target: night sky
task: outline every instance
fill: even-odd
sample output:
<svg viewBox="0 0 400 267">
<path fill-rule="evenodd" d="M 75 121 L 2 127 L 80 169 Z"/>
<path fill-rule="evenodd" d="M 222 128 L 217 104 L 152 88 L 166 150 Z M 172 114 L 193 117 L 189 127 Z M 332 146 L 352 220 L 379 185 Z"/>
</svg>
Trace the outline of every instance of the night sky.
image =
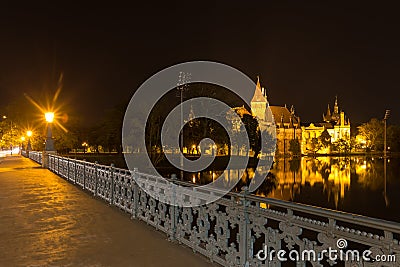
<svg viewBox="0 0 400 267">
<path fill-rule="evenodd" d="M 73 8 L 61 7 L 25 9 L 9 9 L 2 7 L 0 18 L 0 108 L 26 93 L 38 100 L 55 90 L 59 73 L 64 72 L 64 86 L 59 100 L 65 105 L 64 110 L 71 116 L 78 116 L 88 123 L 100 120 L 104 110 L 129 100 L 141 83 L 160 70 L 177 63 L 194 60 L 209 60 L 224 63 L 239 69 L 253 79 L 260 74 L 262 85 L 268 89 L 269 100 L 272 105 L 293 104 L 302 121 L 320 121 L 328 103 L 332 106 L 336 94 L 341 107 L 353 122 L 364 122 L 373 117 L 382 118 L 387 107 L 392 110 L 391 123 L 400 123 L 399 86 L 398 80 L 400 69 L 400 18 L 395 6 L 337 5 L 303 1 L 293 2 L 245 1 L 233 3 L 226 1 L 211 2 L 189 1 L 174 4 L 169 1 L 161 6 L 143 4 L 119 9 L 108 7 Z"/>
</svg>

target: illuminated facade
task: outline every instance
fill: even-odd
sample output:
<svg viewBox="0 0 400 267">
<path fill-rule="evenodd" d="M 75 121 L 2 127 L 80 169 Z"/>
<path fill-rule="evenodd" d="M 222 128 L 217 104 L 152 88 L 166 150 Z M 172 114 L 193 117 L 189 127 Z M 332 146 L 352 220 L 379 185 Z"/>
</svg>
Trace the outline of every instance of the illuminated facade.
<svg viewBox="0 0 400 267">
<path fill-rule="evenodd" d="M 329 103 L 326 114 L 323 114 L 323 122 L 317 123 L 311 123 L 310 125 L 302 127 L 302 153 L 305 154 L 309 153 L 310 149 L 310 145 L 314 137 L 315 138 L 319 138 L 324 131 L 326 130 L 330 137 L 330 143 L 334 143 L 342 140 L 346 142 L 346 143 L 350 143 L 350 119 L 346 116 L 344 111 L 339 111 L 339 107 L 337 98 L 336 96 L 333 112 L 330 111 Z M 330 147 L 323 147 L 316 152 L 320 153 L 330 153 Z"/>
</svg>

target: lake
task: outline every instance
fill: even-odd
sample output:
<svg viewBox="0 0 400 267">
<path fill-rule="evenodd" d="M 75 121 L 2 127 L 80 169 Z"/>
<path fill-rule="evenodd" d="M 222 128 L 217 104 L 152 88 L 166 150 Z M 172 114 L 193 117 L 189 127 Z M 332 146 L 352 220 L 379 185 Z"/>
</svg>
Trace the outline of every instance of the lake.
<svg viewBox="0 0 400 267">
<path fill-rule="evenodd" d="M 400 158 L 390 158 L 384 163 L 383 157 L 319 157 L 315 158 L 303 157 L 299 159 L 281 159 L 276 161 L 269 172 L 264 173 L 265 181 L 255 193 L 256 195 L 295 202 L 378 218 L 400 222 Z M 224 172 L 217 170 L 209 170 L 197 173 L 184 173 L 185 180 L 198 184 L 208 183 L 219 177 Z M 251 168 L 247 168 L 240 180 L 237 188 L 241 188 L 252 174 L 255 171 Z M 239 176 L 240 170 L 230 170 L 229 177 Z"/>
</svg>

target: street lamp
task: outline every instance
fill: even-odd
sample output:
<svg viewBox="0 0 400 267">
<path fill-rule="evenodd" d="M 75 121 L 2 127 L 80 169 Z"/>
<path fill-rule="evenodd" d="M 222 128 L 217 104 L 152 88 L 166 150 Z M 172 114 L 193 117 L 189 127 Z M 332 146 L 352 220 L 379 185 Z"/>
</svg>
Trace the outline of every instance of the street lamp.
<svg viewBox="0 0 400 267">
<path fill-rule="evenodd" d="M 28 151 L 32 150 L 31 143 L 30 139 L 31 139 L 32 134 L 33 136 L 33 132 L 30 130 L 28 130 L 26 134 L 27 134 L 28 138 L 27 151 Z"/>
<path fill-rule="evenodd" d="M 387 156 L 387 121 L 390 115 L 390 110 L 386 110 L 385 112 L 384 119 L 384 158 L 388 157 Z"/>
<path fill-rule="evenodd" d="M 3 115 L 2 118 L 3 120 L 7 119 L 10 120 L 10 144 L 11 156 L 13 152 L 13 135 L 14 137 L 13 132 L 13 123 L 11 119 L 10 119 L 5 115 Z"/>
<path fill-rule="evenodd" d="M 45 115 L 44 113 L 47 124 L 47 135 L 45 145 L 45 151 L 55 151 L 54 146 L 54 141 L 52 137 L 52 124 L 54 120 L 54 112 L 46 112 Z"/>
<path fill-rule="evenodd" d="M 84 150 L 84 155 L 86 153 L 86 149 L 88 146 L 88 145 L 85 141 L 84 143 L 83 141 L 82 146 Z"/>
</svg>

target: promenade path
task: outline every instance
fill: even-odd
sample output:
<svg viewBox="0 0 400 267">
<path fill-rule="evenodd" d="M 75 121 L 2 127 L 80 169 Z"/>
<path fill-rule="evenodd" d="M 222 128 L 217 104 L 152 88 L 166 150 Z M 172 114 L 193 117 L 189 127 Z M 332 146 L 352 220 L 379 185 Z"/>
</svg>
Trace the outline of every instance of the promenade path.
<svg viewBox="0 0 400 267">
<path fill-rule="evenodd" d="M 155 266 L 194 267 L 201 266 L 216 266 L 199 254 L 194 254 L 192 250 L 175 243 L 168 241 L 166 236 L 140 221 L 130 219 L 127 214 L 115 208 L 85 192 L 30 160 L 20 156 L 13 156 L 0 159 L 0 266 L 122 266 L 136 266 L 140 267 Z"/>
</svg>

